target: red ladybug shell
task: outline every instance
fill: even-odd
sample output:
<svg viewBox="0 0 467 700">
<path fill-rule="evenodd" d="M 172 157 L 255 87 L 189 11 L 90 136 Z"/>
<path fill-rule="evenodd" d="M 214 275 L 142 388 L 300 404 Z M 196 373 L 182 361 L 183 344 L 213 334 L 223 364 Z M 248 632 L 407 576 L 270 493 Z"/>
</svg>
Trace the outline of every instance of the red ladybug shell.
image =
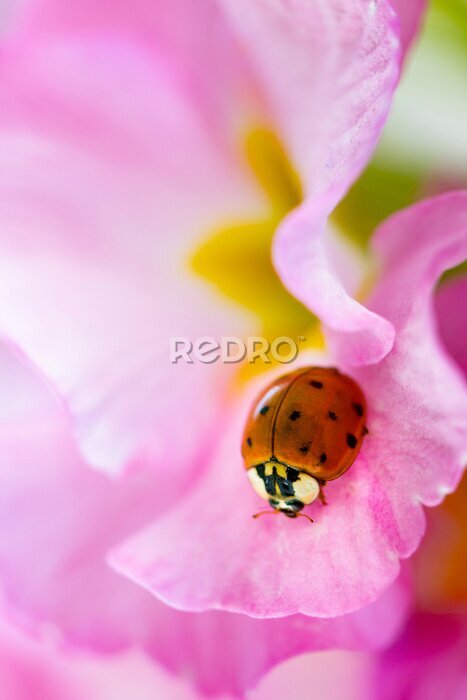
<svg viewBox="0 0 467 700">
<path fill-rule="evenodd" d="M 242 454 L 247 469 L 274 459 L 305 472 L 318 479 L 325 481 L 336 479 L 350 467 L 358 455 L 366 431 L 366 401 L 361 389 L 354 380 L 333 368 L 310 367 L 300 369 L 278 378 L 263 391 L 251 410 L 246 424 L 242 445 Z"/>
</svg>

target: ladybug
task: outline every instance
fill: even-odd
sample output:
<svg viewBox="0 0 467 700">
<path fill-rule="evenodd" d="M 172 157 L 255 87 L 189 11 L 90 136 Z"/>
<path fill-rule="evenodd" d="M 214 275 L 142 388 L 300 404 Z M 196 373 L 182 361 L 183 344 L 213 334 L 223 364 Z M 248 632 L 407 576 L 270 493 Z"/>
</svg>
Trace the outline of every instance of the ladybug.
<svg viewBox="0 0 467 700">
<path fill-rule="evenodd" d="M 367 409 L 364 394 L 356 382 L 334 368 L 308 367 L 299 369 L 278 378 L 261 393 L 251 410 L 247 420 L 242 443 L 242 453 L 249 480 L 255 491 L 272 506 L 273 510 L 258 513 L 254 517 L 267 513 L 281 512 L 292 518 L 303 515 L 300 511 L 319 497 L 326 504 L 321 488 L 328 481 L 339 477 L 350 468 L 359 453 L 364 437 L 367 433 L 366 422 Z"/>
</svg>

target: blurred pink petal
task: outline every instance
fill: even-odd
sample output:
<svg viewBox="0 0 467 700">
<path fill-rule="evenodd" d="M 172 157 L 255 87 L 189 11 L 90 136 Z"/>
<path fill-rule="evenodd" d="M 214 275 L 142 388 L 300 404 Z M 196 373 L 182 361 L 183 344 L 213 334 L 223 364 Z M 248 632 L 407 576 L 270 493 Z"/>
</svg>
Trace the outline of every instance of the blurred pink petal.
<svg viewBox="0 0 467 700">
<path fill-rule="evenodd" d="M 284 663 L 272 670 L 249 696 L 249 700 L 281 700 L 285 697 L 289 697 L 294 700 L 307 697 L 307 693 L 313 692 L 313 697 L 321 700 L 367 700 L 368 686 L 368 674 L 371 667 L 371 655 L 362 653 L 339 651 L 324 651 L 301 655 Z"/>
<path fill-rule="evenodd" d="M 399 634 L 407 613 L 409 598 L 406 582 L 402 579 L 390 587 L 380 599 L 363 610 L 331 620 L 324 621 L 299 615 L 279 619 L 259 620 L 243 615 L 218 611 L 198 613 L 186 613 L 174 610 L 154 600 L 160 617 L 158 627 L 154 631 L 153 643 L 148 649 L 156 659 L 180 675 L 188 676 L 198 689 L 208 696 L 224 692 L 240 698 L 245 697 L 245 692 L 256 685 L 262 676 L 277 664 L 293 656 L 309 651 L 337 648 L 343 649 L 376 650 L 386 647 Z"/>
<path fill-rule="evenodd" d="M 297 657 L 277 667 L 265 677 L 250 696 L 252 700 L 280 700 L 287 694 L 293 698 L 305 697 L 310 688 L 315 698 L 330 700 L 388 700 L 464 700 L 467 695 L 467 667 L 466 660 L 467 638 L 467 617 L 463 615 L 436 615 L 419 612 L 415 614 L 397 642 L 387 650 L 376 654 L 353 653 L 338 651 L 309 654 Z"/>
<path fill-rule="evenodd" d="M 239 115 L 251 108 L 250 100 L 254 100 L 254 88 L 245 58 L 217 0 L 203 0 L 195 4 L 182 0 L 173 0 L 169 3 L 159 0 L 121 0 L 92 2 L 85 0 L 79 3 L 65 4 L 59 0 L 27 0 L 15 7 L 10 21 L 9 40 L 18 44 L 28 44 L 39 40 L 50 43 L 59 37 L 79 42 L 91 39 L 98 41 L 121 40 L 133 42 L 151 56 L 164 62 L 192 104 L 189 109 L 196 109 L 215 137 L 232 138 L 233 134 L 228 134 L 226 127 L 231 129 Z M 146 145 L 163 146 L 163 141 L 153 132 Z M 127 93 L 123 89 L 122 98 Z"/>
<path fill-rule="evenodd" d="M 77 654 L 68 654 L 55 648 L 52 640 L 45 635 L 34 638 L 28 637 L 2 621 L 0 625 L 0 695 L 3 700 L 103 700 L 132 697 L 138 700 L 182 700 L 196 700 L 198 695 L 191 692 L 183 683 L 172 678 L 141 653 L 136 651 L 105 658 L 93 655 Z"/>
<path fill-rule="evenodd" d="M 19 57 L 9 53 L 3 67 L 0 216 L 2 235 L 0 323 L 3 332 L 21 347 L 67 400 L 82 451 L 90 463 L 114 472 L 130 461 L 149 456 L 159 463 L 170 453 L 174 469 L 190 460 L 214 420 L 229 373 L 224 369 L 203 366 L 173 365 L 169 362 L 169 336 L 240 335 L 247 329 L 247 320 L 185 269 L 191 246 L 231 209 L 232 197 L 249 204 L 239 177 L 240 166 L 215 147 L 198 115 L 162 66 L 150 61 L 143 49 L 123 43 L 82 41 L 78 44 L 45 46 Z M 194 413 L 188 397 L 197 397 L 202 390 L 204 398 Z M 184 430 L 189 420 L 193 430 Z"/>
<path fill-rule="evenodd" d="M 437 336 L 431 301 L 432 289 L 443 270 L 461 262 L 467 253 L 467 193 L 455 193 L 424 202 L 389 219 L 376 234 L 375 247 L 383 270 L 369 306 L 392 322 L 397 332 L 394 349 L 381 363 L 354 372 L 365 393 L 369 408 L 369 435 L 350 473 L 326 486 L 329 507 L 314 503 L 309 511 L 315 522 L 312 526 L 304 520 L 291 522 L 281 517 L 252 521 L 251 516 L 258 508 L 258 500 L 246 480 L 239 453 L 243 420 L 255 391 L 234 413 L 230 426 L 200 486 L 192 490 L 179 506 L 121 546 L 113 555 L 113 565 L 169 604 L 189 610 L 216 608 L 239 611 L 260 617 L 275 617 L 300 612 L 325 618 L 353 611 L 375 599 L 399 573 L 399 559 L 411 555 L 425 530 L 422 505 L 437 505 L 458 483 L 465 461 L 467 442 L 467 396 L 462 375 L 446 354 Z M 337 354 L 342 336 L 333 339 Z M 193 580 L 203 581 L 203 586 L 193 586 Z"/>
<path fill-rule="evenodd" d="M 464 332 L 467 327 L 467 280 L 464 276 L 446 281 L 438 291 L 435 298 L 435 307 L 440 336 L 446 349 L 467 377 L 467 340 Z"/>
<path fill-rule="evenodd" d="M 413 41 L 418 31 L 425 12 L 427 4 L 427 0 L 390 0 L 392 6 L 396 12 L 399 18 L 402 44 L 406 51 Z"/>
<path fill-rule="evenodd" d="M 141 592 L 132 597 L 134 586 L 114 575 L 104 563 L 108 547 L 160 509 L 171 504 L 170 494 L 176 486 L 183 489 L 173 472 L 164 478 L 165 489 L 161 489 L 155 471 L 139 469 L 127 474 L 123 482 L 88 469 L 74 446 L 67 418 L 30 371 L 2 346 L 0 370 L 3 385 L 6 377 L 17 403 L 16 411 L 3 410 L 0 422 L 0 521 L 0 569 L 3 590 L 8 602 L 39 622 L 52 622 L 59 625 L 70 642 L 110 651 L 143 641 L 155 620 L 150 615 L 152 601 Z"/>
<path fill-rule="evenodd" d="M 408 596 L 407 584 L 402 578 L 374 604 L 358 612 L 326 622 L 297 615 L 281 620 L 255 620 L 245 616 L 213 611 L 200 614 L 186 613 L 169 608 L 141 588 L 112 571 L 106 564 L 106 554 L 117 542 L 173 503 L 188 485 L 168 470 L 162 478 L 151 469 L 135 470 L 116 482 L 88 469 L 79 456 L 70 438 L 68 423 L 60 409 L 41 384 L 6 348 L 2 348 L 0 377 L 8 380 L 11 393 L 16 397 L 16 406 L 0 414 L 0 570 L 3 590 L 11 614 L 29 622 L 31 630 L 40 630 L 43 625 L 56 625 L 66 643 L 106 653 L 139 646 L 172 672 L 183 675 L 205 694 L 228 692 L 240 696 L 276 663 L 304 651 L 334 647 L 376 649 L 388 644 L 397 635 L 406 615 Z"/>
<path fill-rule="evenodd" d="M 445 698 L 451 700 L 463 700 L 467 695 L 467 666 L 466 661 L 467 639 L 467 617 L 462 615 L 434 615 L 419 613 L 413 617 L 407 629 L 396 644 L 376 660 L 372 696 L 376 700 L 440 700 Z"/>
<path fill-rule="evenodd" d="M 386 700 L 439 700 L 443 698 L 461 700 L 467 696 L 467 632 L 465 562 L 467 547 L 467 521 L 466 510 L 467 480 L 465 475 L 456 491 L 443 502 L 442 506 L 427 513 L 427 532 L 421 547 L 412 561 L 415 596 L 418 611 L 414 613 L 399 640 L 386 651 L 374 658 L 371 698 Z M 456 369 L 466 371 L 464 360 L 467 343 L 467 335 L 461 331 L 465 328 L 465 277 L 460 276 L 444 281 L 434 297 L 434 307 L 441 338 L 452 359 L 457 363 Z M 447 198 L 446 205 L 453 199 Z"/>
</svg>

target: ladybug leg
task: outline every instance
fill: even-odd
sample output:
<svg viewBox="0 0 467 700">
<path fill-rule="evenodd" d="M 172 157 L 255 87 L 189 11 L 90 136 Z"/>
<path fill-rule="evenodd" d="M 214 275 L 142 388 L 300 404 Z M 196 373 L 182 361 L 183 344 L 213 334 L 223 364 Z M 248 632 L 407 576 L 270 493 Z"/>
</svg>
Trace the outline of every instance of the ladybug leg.
<svg viewBox="0 0 467 700">
<path fill-rule="evenodd" d="M 328 505 L 323 489 L 323 488 L 326 483 L 324 480 L 320 480 L 319 483 L 320 483 L 319 500 L 321 501 L 322 505 Z"/>
</svg>

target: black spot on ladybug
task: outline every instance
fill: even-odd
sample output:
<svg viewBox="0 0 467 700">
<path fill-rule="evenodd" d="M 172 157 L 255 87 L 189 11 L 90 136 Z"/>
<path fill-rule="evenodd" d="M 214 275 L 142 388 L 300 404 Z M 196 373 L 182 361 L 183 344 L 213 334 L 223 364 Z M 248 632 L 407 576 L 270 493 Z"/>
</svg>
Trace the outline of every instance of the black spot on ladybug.
<svg viewBox="0 0 467 700">
<path fill-rule="evenodd" d="M 287 477 L 288 480 L 293 483 L 299 479 L 299 470 L 296 469 L 292 467 L 287 467 L 286 473 Z"/>
<path fill-rule="evenodd" d="M 309 450 L 310 445 L 308 444 L 306 444 L 300 447 L 299 446 L 299 451 L 304 454 L 307 454 Z"/>
<path fill-rule="evenodd" d="M 270 406 L 266 405 L 262 407 L 259 412 L 260 412 L 261 415 L 265 415 L 268 411 Z"/>
<path fill-rule="evenodd" d="M 327 417 L 333 421 L 337 421 L 338 417 L 337 416 L 333 411 L 329 411 L 327 415 L 329 416 Z"/>
<path fill-rule="evenodd" d="M 368 428 L 366 427 L 368 426 L 364 426 L 363 430 L 363 434 L 364 436 L 368 434 L 369 432 Z"/>
<path fill-rule="evenodd" d="M 354 434 L 348 433 L 346 438 L 348 446 L 352 448 L 354 448 L 357 444 L 357 439 Z"/>
<path fill-rule="evenodd" d="M 276 467 L 273 467 L 273 476 L 277 485 L 282 496 L 287 497 L 293 496 L 295 492 L 294 493 L 294 488 L 290 479 L 289 478 L 285 479 L 277 474 L 277 470 Z M 288 472 L 286 476 L 288 477 Z"/>
<path fill-rule="evenodd" d="M 353 408 L 359 417 L 363 416 L 363 407 L 361 404 L 353 402 L 352 405 Z"/>
<path fill-rule="evenodd" d="M 246 441 L 248 446 L 251 447 L 252 447 L 252 441 L 251 437 L 248 437 Z"/>
<path fill-rule="evenodd" d="M 301 412 L 296 410 L 293 410 L 289 416 L 289 419 L 292 421 L 296 421 L 301 416 Z"/>
<path fill-rule="evenodd" d="M 277 468 L 274 466 L 270 475 L 266 475 L 265 470 L 265 465 L 261 464 L 256 467 L 257 475 L 263 480 L 266 491 L 270 496 L 277 496 L 277 489 L 283 497 L 290 497 L 294 495 L 294 488 L 292 484 L 293 482 L 298 480 L 299 476 L 299 471 L 293 468 L 287 468 L 287 478 L 281 477 L 277 472 Z"/>
<path fill-rule="evenodd" d="M 279 488 L 281 495 L 285 497 L 289 497 L 295 495 L 294 489 L 291 483 L 287 480 L 279 480 L 278 483 Z"/>
<path fill-rule="evenodd" d="M 322 453 L 320 456 L 320 463 L 323 464 L 326 462 L 327 458 L 327 457 L 326 453 Z"/>
<path fill-rule="evenodd" d="M 276 483 L 277 471 L 275 466 L 271 475 L 267 475 L 262 476 L 260 475 L 264 482 L 267 493 L 272 496 L 276 495 Z"/>
<path fill-rule="evenodd" d="M 321 389 L 323 388 L 323 384 L 321 381 L 315 380 L 310 381 L 310 383 L 311 386 L 317 389 Z"/>
<path fill-rule="evenodd" d="M 274 474 L 269 476 L 266 476 L 264 480 L 265 488 L 268 494 L 273 496 L 276 495 L 276 482 Z"/>
<path fill-rule="evenodd" d="M 256 469 L 258 476 L 262 479 L 264 479 L 265 475 L 265 465 L 263 464 L 259 464 L 261 465 L 257 465 Z"/>
</svg>

